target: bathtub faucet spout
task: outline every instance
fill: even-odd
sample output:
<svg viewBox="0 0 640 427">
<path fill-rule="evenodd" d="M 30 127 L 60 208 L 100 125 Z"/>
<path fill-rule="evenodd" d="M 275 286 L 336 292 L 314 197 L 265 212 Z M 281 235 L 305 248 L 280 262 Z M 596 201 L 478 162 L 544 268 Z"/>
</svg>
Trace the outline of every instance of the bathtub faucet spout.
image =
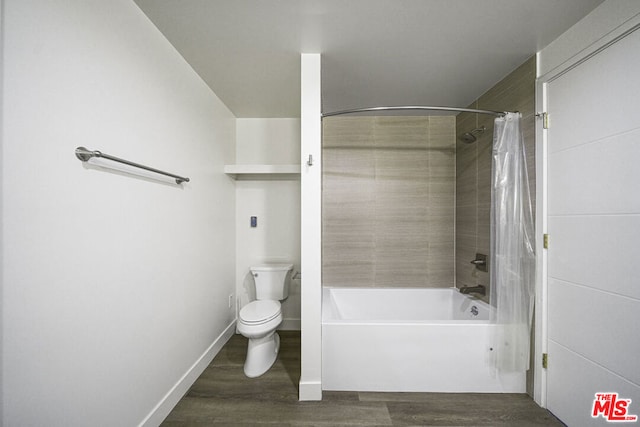
<svg viewBox="0 0 640 427">
<path fill-rule="evenodd" d="M 469 286 L 464 286 L 459 289 L 460 293 L 465 294 L 467 294 L 474 293 L 482 295 L 486 295 L 486 287 L 483 285 L 479 285 L 471 287 Z"/>
</svg>

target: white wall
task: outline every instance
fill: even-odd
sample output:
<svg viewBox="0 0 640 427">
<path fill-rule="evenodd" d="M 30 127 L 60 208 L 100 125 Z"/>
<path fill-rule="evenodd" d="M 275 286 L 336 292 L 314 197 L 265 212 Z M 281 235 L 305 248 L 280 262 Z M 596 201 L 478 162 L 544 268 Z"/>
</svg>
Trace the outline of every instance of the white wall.
<svg viewBox="0 0 640 427">
<path fill-rule="evenodd" d="M 321 224 L 322 202 L 321 198 L 322 182 L 322 146 L 321 99 L 321 54 L 301 54 L 301 61 L 301 220 L 301 267 L 304 279 L 301 291 L 301 375 L 299 385 L 299 400 L 322 400 L 321 367 L 321 323 L 322 289 L 321 274 L 322 260 L 321 255 L 322 241 Z M 307 164 L 310 154 L 313 159 L 312 165 Z"/>
<path fill-rule="evenodd" d="M 234 293 L 234 186 L 222 172 L 223 164 L 234 162 L 235 118 L 186 63 L 131 0 L 71 0 L 60 2 L 33 0 L 8 0 L 4 1 L 3 128 L 2 133 L 3 299 L 2 304 L 4 425 L 35 425 L 64 426 L 157 424 L 233 329 L 235 310 L 228 308 L 228 295 Z M 74 157 L 74 149 L 81 145 L 192 178 L 182 186 L 86 167 Z"/>
<path fill-rule="evenodd" d="M 607 0 L 542 50 L 538 55 L 538 76 L 546 75 L 556 69 L 560 70 L 566 68 L 615 37 L 633 24 L 633 17 L 640 12 L 640 3 L 636 0 Z"/>
<path fill-rule="evenodd" d="M 236 180 L 236 280 L 237 294 L 240 307 L 244 305 L 255 298 L 255 285 L 249 269 L 253 265 L 274 262 L 293 263 L 295 271 L 300 271 L 300 179 L 273 180 L 263 177 L 266 179 Z M 300 160 L 300 119 L 253 119 L 237 119 L 236 136 L 236 164 L 298 164 Z M 300 330 L 300 280 L 291 280 L 289 297 L 282 304 L 284 321 L 279 328 Z M 250 227 L 250 216 L 257 216 L 257 228 Z"/>
<path fill-rule="evenodd" d="M 2 384 L 4 384 L 3 371 L 4 349 L 3 329 L 2 325 L 3 323 L 2 316 L 3 310 L 2 306 L 4 282 L 4 250 L 3 227 L 0 225 L 0 426 L 3 425 L 4 414 L 3 410 L 4 404 L 4 394 Z M 3 112 L 4 106 L 4 96 L 3 85 L 4 57 L 3 51 L 4 47 L 4 19 L 3 15 L 4 7 L 4 1 L 0 0 L 0 176 L 3 176 L 3 132 L 1 131 L 3 128 L 2 121 L 4 116 Z M 0 224 L 4 223 L 3 197 L 0 196 Z M 0 179 L 0 194 L 4 193 L 2 182 Z"/>
</svg>

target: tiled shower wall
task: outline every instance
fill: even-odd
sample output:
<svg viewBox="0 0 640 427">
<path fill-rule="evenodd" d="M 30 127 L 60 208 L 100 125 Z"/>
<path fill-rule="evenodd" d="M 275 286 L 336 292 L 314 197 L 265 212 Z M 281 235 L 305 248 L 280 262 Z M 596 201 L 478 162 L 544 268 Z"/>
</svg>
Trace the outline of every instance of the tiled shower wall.
<svg viewBox="0 0 640 427">
<path fill-rule="evenodd" d="M 456 134 L 459 135 L 485 125 L 486 130 L 475 143 L 467 144 L 458 140 L 456 145 L 456 287 L 482 285 L 489 287 L 489 273 L 479 271 L 470 262 L 477 252 L 489 255 L 490 243 L 491 164 L 492 160 L 493 116 L 467 113 L 461 113 L 456 118 Z M 471 108 L 505 111 L 520 111 L 523 117 L 521 124 L 526 149 L 529 184 L 535 213 L 535 87 L 536 65 L 534 56 L 524 63 L 469 106 Z M 489 301 L 489 292 L 485 298 Z"/>
<path fill-rule="evenodd" d="M 477 253 L 490 254 L 490 212 L 491 152 L 493 133 L 493 116 L 463 113 L 457 116 L 401 117 L 336 117 L 323 119 L 323 285 L 328 286 L 386 287 L 445 287 L 483 284 L 489 287 L 489 274 L 481 272 L 470 263 Z M 472 108 L 522 112 L 522 127 L 527 155 L 530 188 L 535 210 L 535 58 L 533 56 L 468 107 Z M 486 130 L 473 145 L 456 141 L 455 136 L 485 125 Z"/>
<path fill-rule="evenodd" d="M 454 285 L 455 122 L 454 116 L 432 116 L 428 117 L 344 117 L 326 118 L 323 122 L 323 243 L 323 285 L 328 286 L 382 287 L 450 287 Z"/>
</svg>

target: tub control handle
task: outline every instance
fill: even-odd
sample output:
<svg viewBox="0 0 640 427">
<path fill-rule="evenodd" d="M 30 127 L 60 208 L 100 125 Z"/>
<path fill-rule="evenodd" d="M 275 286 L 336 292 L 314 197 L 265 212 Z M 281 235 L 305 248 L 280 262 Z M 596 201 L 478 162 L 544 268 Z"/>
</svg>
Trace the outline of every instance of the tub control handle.
<svg viewBox="0 0 640 427">
<path fill-rule="evenodd" d="M 476 253 L 475 258 L 474 260 L 470 261 L 471 263 L 475 265 L 476 269 L 485 272 L 489 271 L 488 270 L 487 259 L 487 255 L 478 253 Z"/>
</svg>

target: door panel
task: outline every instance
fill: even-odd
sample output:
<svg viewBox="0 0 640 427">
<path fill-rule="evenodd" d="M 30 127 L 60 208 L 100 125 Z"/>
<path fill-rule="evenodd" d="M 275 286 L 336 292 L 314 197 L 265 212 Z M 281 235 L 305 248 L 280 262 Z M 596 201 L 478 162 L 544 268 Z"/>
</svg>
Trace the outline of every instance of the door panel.
<svg viewBox="0 0 640 427">
<path fill-rule="evenodd" d="M 547 137 L 548 146 L 547 201 L 549 245 L 547 254 L 548 336 L 547 403 L 549 410 L 570 426 L 604 425 L 605 419 L 591 417 L 595 394 L 617 392 L 621 398 L 632 399 L 629 414 L 640 415 L 640 338 L 635 326 L 640 310 L 640 166 L 640 77 L 640 31 L 635 31 L 547 84 L 548 110 L 550 121 Z"/>
</svg>

